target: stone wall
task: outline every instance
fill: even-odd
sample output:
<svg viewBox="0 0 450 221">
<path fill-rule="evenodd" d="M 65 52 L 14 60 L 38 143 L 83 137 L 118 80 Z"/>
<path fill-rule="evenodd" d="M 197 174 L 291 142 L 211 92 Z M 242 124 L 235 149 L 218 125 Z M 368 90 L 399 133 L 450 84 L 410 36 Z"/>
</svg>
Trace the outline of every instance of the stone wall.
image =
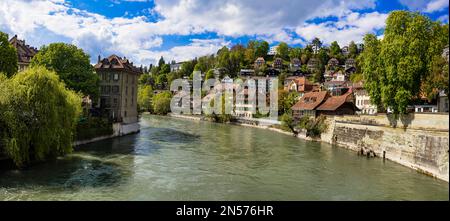
<svg viewBox="0 0 450 221">
<path fill-rule="evenodd" d="M 127 135 L 137 133 L 140 131 L 140 127 L 139 123 L 123 124 L 125 123 L 114 123 L 113 126 L 113 134 L 108 136 L 102 136 L 87 140 L 83 140 L 75 141 L 72 146 L 77 146 L 86 144 L 91 143 L 97 142 L 99 141 Z"/>
<path fill-rule="evenodd" d="M 413 114 L 396 121 L 388 115 L 368 116 L 337 116 L 328 119 L 328 131 L 322 134 L 321 139 L 326 142 L 336 144 L 355 151 L 371 152 L 380 157 L 385 157 L 385 158 L 449 182 L 449 163 L 448 158 L 449 152 L 449 115 L 427 114 Z"/>
</svg>

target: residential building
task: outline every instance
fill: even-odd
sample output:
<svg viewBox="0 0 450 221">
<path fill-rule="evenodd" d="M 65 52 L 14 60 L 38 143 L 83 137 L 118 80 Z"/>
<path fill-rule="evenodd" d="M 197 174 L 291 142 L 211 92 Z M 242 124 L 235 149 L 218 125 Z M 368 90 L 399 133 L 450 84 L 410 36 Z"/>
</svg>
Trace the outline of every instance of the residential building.
<svg viewBox="0 0 450 221">
<path fill-rule="evenodd" d="M 132 62 L 125 58 L 122 58 L 116 55 L 112 55 L 107 58 L 101 59 L 100 56 L 98 62 L 94 67 L 96 72 L 100 78 L 100 100 L 99 104 L 100 108 L 106 112 L 110 118 L 117 122 L 121 122 L 124 124 L 132 124 L 138 122 L 137 103 L 137 90 L 139 77 L 142 73 L 142 69 L 135 67 Z"/>
<path fill-rule="evenodd" d="M 280 58 L 275 58 L 273 62 L 272 66 L 274 69 L 281 70 L 283 67 L 283 60 Z"/>
<path fill-rule="evenodd" d="M 356 66 L 356 60 L 352 58 L 350 58 L 346 60 L 345 63 L 345 70 L 347 71 L 348 69 L 355 68 Z"/>
<path fill-rule="evenodd" d="M 277 45 L 278 46 L 274 46 L 270 47 L 269 51 L 267 55 L 272 56 L 274 56 L 278 54 L 278 50 L 279 46 Z"/>
<path fill-rule="evenodd" d="M 319 62 L 319 60 L 315 58 L 311 58 L 311 60 L 310 58 L 307 64 L 307 67 L 310 72 L 313 72 L 319 69 L 320 60 Z"/>
<path fill-rule="evenodd" d="M 254 63 L 255 68 L 261 68 L 264 64 L 265 66 L 265 59 L 262 57 L 258 57 L 255 61 L 255 65 Z"/>
<path fill-rule="evenodd" d="M 285 79 L 284 90 L 291 92 L 297 92 L 300 94 L 300 98 L 301 97 L 306 93 L 313 91 L 315 88 L 313 83 L 309 82 L 306 78 L 307 77 L 289 77 Z"/>
<path fill-rule="evenodd" d="M 292 59 L 291 60 L 290 65 L 290 69 L 293 73 L 294 72 L 300 71 L 301 67 L 301 60 L 298 58 L 294 58 Z"/>
<path fill-rule="evenodd" d="M 339 64 L 339 60 L 335 58 L 331 58 L 328 62 L 327 65 L 328 63 L 328 69 L 331 70 L 335 70 L 337 66 L 338 68 Z"/>
<path fill-rule="evenodd" d="M 354 96 L 352 92 L 348 90 L 348 92 L 340 96 L 332 96 L 327 98 L 321 105 L 316 108 L 316 114 L 321 115 L 354 115 L 358 110 L 358 109 L 355 105 L 354 100 Z"/>
<path fill-rule="evenodd" d="M 240 71 L 240 75 L 243 76 L 251 76 L 255 75 L 255 71 L 252 69 L 241 69 Z"/>
<path fill-rule="evenodd" d="M 170 68 L 171 72 L 177 72 L 181 70 L 182 64 L 185 62 L 179 62 L 177 63 L 173 62 L 170 64 Z"/>
<path fill-rule="evenodd" d="M 348 56 L 349 54 L 349 47 L 348 46 L 344 46 L 341 50 L 343 55 Z"/>
<path fill-rule="evenodd" d="M 31 60 L 38 52 L 39 51 L 35 48 L 30 46 L 25 43 L 25 40 L 19 40 L 17 36 L 16 34 L 14 37 L 9 40 L 9 42 L 12 46 L 16 48 L 18 60 L 18 71 L 24 71 L 30 64 Z"/>
<path fill-rule="evenodd" d="M 351 84 L 351 82 L 345 81 L 335 81 L 331 80 L 333 81 L 328 81 L 324 83 L 323 84 L 324 88 L 331 93 L 331 95 L 335 96 L 339 96 L 345 94 L 349 89 L 349 84 Z"/>
<path fill-rule="evenodd" d="M 294 119 L 298 120 L 299 119 L 305 116 L 310 117 L 316 117 L 317 115 L 316 110 L 329 96 L 328 92 L 324 91 L 319 91 L 321 92 L 311 92 L 307 93 L 291 108 Z"/>
<path fill-rule="evenodd" d="M 359 109 L 358 114 L 368 115 L 372 115 L 377 114 L 377 106 L 371 103 L 369 94 L 368 93 L 363 87 L 362 82 L 358 83 L 353 84 L 352 90 L 354 94 L 355 98 L 355 104 L 358 109 Z"/>
</svg>

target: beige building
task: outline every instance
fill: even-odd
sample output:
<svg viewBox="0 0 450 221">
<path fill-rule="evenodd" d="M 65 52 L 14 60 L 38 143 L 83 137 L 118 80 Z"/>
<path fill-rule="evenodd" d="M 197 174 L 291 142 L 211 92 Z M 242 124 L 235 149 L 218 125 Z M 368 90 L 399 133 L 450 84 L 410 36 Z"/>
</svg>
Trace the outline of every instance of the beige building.
<svg viewBox="0 0 450 221">
<path fill-rule="evenodd" d="M 137 94 L 138 80 L 141 73 L 142 75 L 142 69 L 135 67 L 128 59 L 119 57 L 116 55 L 112 55 L 107 58 L 101 59 L 99 55 L 98 63 L 95 66 L 95 70 L 100 78 L 100 100 L 99 105 L 101 109 L 106 111 L 106 112 L 114 121 L 126 124 L 130 124 L 138 122 L 137 101 Z"/>
</svg>

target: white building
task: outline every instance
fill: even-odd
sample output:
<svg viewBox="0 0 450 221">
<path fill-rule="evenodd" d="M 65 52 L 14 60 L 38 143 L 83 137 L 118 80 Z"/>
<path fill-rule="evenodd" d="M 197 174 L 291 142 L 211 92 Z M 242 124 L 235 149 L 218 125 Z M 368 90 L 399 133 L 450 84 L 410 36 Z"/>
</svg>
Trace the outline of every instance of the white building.
<svg viewBox="0 0 450 221">
<path fill-rule="evenodd" d="M 359 114 L 368 115 L 373 115 L 377 114 L 377 106 L 371 103 L 369 94 L 368 93 L 362 86 L 363 85 L 357 84 L 359 85 L 354 85 L 353 90 L 355 97 L 355 101 L 356 107 L 360 110 L 356 112 Z"/>
<path fill-rule="evenodd" d="M 280 46 L 274 46 L 270 47 L 268 54 L 270 56 L 274 56 L 278 54 L 278 47 Z"/>
</svg>

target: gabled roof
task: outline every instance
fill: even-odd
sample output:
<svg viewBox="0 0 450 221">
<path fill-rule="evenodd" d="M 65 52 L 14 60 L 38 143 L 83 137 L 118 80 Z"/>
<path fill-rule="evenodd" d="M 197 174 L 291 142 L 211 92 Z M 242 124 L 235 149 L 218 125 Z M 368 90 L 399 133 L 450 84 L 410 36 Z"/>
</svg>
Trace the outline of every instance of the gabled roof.
<svg viewBox="0 0 450 221">
<path fill-rule="evenodd" d="M 340 96 L 333 96 L 329 98 L 322 104 L 317 108 L 317 110 L 324 111 L 334 111 L 347 102 L 352 102 L 351 97 L 350 95 L 352 94 L 350 91 L 345 94 Z"/>
<path fill-rule="evenodd" d="M 132 73 L 139 74 L 143 73 L 141 69 L 134 66 L 132 62 L 130 63 L 128 59 L 120 57 L 116 55 L 112 55 L 107 58 L 105 58 L 99 61 L 94 67 L 97 70 L 111 70 L 111 69 L 115 70 L 126 71 Z"/>
<path fill-rule="evenodd" d="M 9 40 L 9 42 L 12 46 L 16 48 L 18 56 L 18 62 L 28 63 L 32 60 L 30 59 L 35 56 L 38 52 L 38 50 L 37 49 L 26 44 L 24 40 L 19 40 L 16 34 L 14 37 Z"/>
<path fill-rule="evenodd" d="M 294 110 L 315 110 L 319 105 L 323 103 L 323 102 L 326 98 L 328 94 L 326 91 L 321 91 L 319 92 L 311 92 L 307 93 L 302 97 L 300 101 L 295 104 L 291 109 Z"/>
</svg>

